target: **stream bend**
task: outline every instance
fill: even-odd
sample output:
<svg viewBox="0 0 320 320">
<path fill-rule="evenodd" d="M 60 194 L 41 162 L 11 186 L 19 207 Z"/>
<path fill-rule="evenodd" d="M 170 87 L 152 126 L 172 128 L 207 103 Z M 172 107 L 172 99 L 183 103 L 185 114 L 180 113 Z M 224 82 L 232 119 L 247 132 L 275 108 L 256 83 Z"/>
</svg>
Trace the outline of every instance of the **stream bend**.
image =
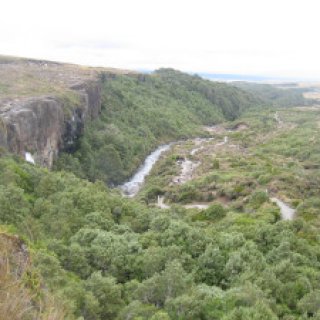
<svg viewBox="0 0 320 320">
<path fill-rule="evenodd" d="M 134 197 L 138 192 L 143 183 L 145 178 L 150 172 L 154 165 L 159 159 L 162 153 L 168 150 L 169 150 L 172 145 L 172 143 L 170 144 L 162 145 L 160 146 L 149 155 L 145 160 L 143 164 L 138 170 L 132 177 L 129 181 L 120 186 L 120 188 L 125 196 L 132 197 Z"/>
</svg>

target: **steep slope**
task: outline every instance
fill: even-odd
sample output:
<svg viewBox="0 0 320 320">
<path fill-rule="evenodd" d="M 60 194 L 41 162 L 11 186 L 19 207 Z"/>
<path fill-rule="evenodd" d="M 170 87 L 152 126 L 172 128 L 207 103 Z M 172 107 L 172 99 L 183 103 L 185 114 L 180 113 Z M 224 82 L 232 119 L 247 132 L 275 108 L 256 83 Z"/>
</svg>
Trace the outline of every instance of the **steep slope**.
<svg viewBox="0 0 320 320">
<path fill-rule="evenodd" d="M 25 243 L 19 237 L 4 230 L 0 227 L 0 319 L 23 320 L 33 319 L 46 320 L 59 320 L 66 319 L 63 308 L 62 303 L 58 304 L 46 290 L 43 290 L 43 281 L 32 263 L 30 253 Z"/>
<path fill-rule="evenodd" d="M 37 163 L 44 166 L 50 167 L 60 151 L 72 149 L 77 138 L 82 134 L 85 123 L 89 120 L 95 119 L 99 115 L 101 107 L 101 83 L 98 77 L 102 69 L 83 67 L 74 65 L 45 61 L 7 57 L 0 56 L 0 145 L 12 152 L 25 157 L 26 154 Z M 104 72 L 122 73 L 126 71 L 103 69 Z"/>
<path fill-rule="evenodd" d="M 151 174 L 154 196 L 165 193 L 166 200 L 172 194 L 170 208 L 162 209 L 123 197 L 100 182 L 92 183 L 66 172 L 49 171 L 33 166 L 18 158 L 0 157 L 0 225 L 9 225 L 20 236 L 14 251 L 15 256 L 22 251 L 21 238 L 28 244 L 28 251 L 33 253 L 34 269 L 18 282 L 24 290 L 17 292 L 14 286 L 1 288 L 5 299 L 0 299 L 0 304 L 14 298 L 29 305 L 29 300 L 20 299 L 19 292 L 36 292 L 41 297 L 46 293 L 63 301 L 64 319 L 126 320 L 142 319 L 190 320 L 233 319 L 303 319 L 319 317 L 320 275 L 320 241 L 319 236 L 320 216 L 319 188 L 320 184 L 319 155 L 320 136 L 319 132 L 320 110 L 295 110 L 277 110 L 286 127 L 277 125 L 273 110 L 254 110 L 240 120 L 251 125 L 243 131 L 228 132 L 229 141 L 215 149 L 208 147 L 192 155 L 204 163 L 200 173 L 173 193 L 169 191 L 171 178 L 178 168 L 177 159 L 183 153 L 167 154 Z M 266 191 L 278 193 L 296 209 L 296 219 L 287 221 L 280 220 L 279 208 L 268 199 Z M 175 201 L 211 201 L 211 206 L 207 210 L 187 209 Z M 220 143 L 224 133 L 215 134 L 212 144 Z M 0 251 L 0 262 L 6 261 L 6 250 Z M 188 153 L 196 146 L 190 143 L 186 146 Z M 29 312 L 38 312 L 35 303 Z M 39 285 L 39 276 L 44 279 L 43 285 Z M 59 311 L 58 307 L 52 306 L 51 311 Z"/>
<path fill-rule="evenodd" d="M 244 82 L 238 81 L 240 82 L 231 82 L 232 85 L 248 92 L 261 99 L 264 103 L 271 104 L 278 107 L 286 107 L 310 105 L 314 102 L 310 99 L 308 100 L 304 98 L 303 93 L 311 90 L 308 88 L 293 88 L 284 86 L 280 87 L 275 86 L 275 85 Z"/>
<path fill-rule="evenodd" d="M 236 88 L 225 83 L 217 82 L 206 80 L 196 75 L 191 75 L 172 69 L 160 69 L 155 72 L 155 74 L 168 84 L 167 89 L 173 95 L 177 86 L 185 88 L 184 90 L 196 95 L 200 95 L 214 106 L 214 108 L 220 111 L 226 120 L 233 120 L 238 117 L 239 117 L 242 112 L 247 109 L 254 106 L 260 106 L 264 104 L 268 105 L 269 101 L 263 101 L 258 95 L 254 95 L 243 90 Z"/>
<path fill-rule="evenodd" d="M 252 110 L 236 121 L 226 124 L 224 131 L 218 130 L 206 149 L 185 140 L 186 150 L 194 161 L 202 160 L 199 174 L 183 185 L 171 188 L 170 181 L 179 169 L 182 154 L 178 149 L 158 163 L 146 186 L 151 186 L 142 200 L 125 198 L 99 181 L 95 183 L 80 179 L 69 172 L 50 171 L 27 163 L 20 158 L 0 154 L 0 317 L 23 319 L 150 320 L 237 319 L 319 319 L 320 277 L 320 205 L 318 197 L 320 182 L 319 160 L 320 156 L 319 107 L 292 110 Z M 181 139 L 197 134 L 203 126 L 234 118 L 250 107 L 264 106 L 251 95 L 226 85 L 209 82 L 171 70 L 163 70 L 153 75 L 116 76 L 104 73 L 100 74 L 102 85 L 102 111 L 100 117 L 87 126 L 74 154 L 65 154 L 61 159 L 64 165 L 81 175 L 112 182 L 130 172 L 153 145 L 173 139 Z M 297 213 L 295 220 L 281 221 L 278 206 L 269 201 L 266 189 L 289 198 Z M 164 193 L 175 204 L 164 210 L 145 204 Z M 211 201 L 207 210 L 187 209 L 178 203 L 190 201 Z M 240 129 L 229 132 L 229 128 Z"/>
<path fill-rule="evenodd" d="M 170 69 L 161 69 L 150 75 L 137 74 L 129 71 L 103 68 L 93 68 L 47 61 L 17 58 L 0 56 L 0 146 L 29 160 L 50 168 L 61 151 L 72 152 L 79 150 L 75 157 L 64 157 L 57 167 L 71 169 L 79 175 L 93 180 L 98 176 L 108 183 L 118 183 L 131 174 L 150 150 L 160 143 L 191 136 L 199 133 L 199 128 L 204 124 L 210 125 L 226 120 L 233 120 L 249 107 L 274 104 L 274 95 L 260 93 L 268 90 L 243 87 L 246 91 L 221 83 L 216 83 Z M 284 90 L 274 89 L 281 93 L 277 101 L 296 103 L 304 101 L 299 92 L 292 98 L 291 93 L 283 95 Z M 100 115 L 102 104 L 104 108 L 102 118 L 90 127 L 79 147 L 76 142 L 84 132 L 84 127 Z"/>
<path fill-rule="evenodd" d="M 101 179 L 109 184 L 118 184 L 131 175 L 141 163 L 145 156 L 154 148 L 160 144 L 193 136 L 204 134 L 202 129 L 203 125 L 213 125 L 220 122 L 238 117 L 241 112 L 251 107 L 261 106 L 261 101 L 243 90 L 221 83 L 216 83 L 170 69 L 162 69 L 150 75 L 130 75 L 112 76 L 104 75 L 102 109 L 101 117 L 89 126 L 81 140 L 77 152 L 72 155 L 66 154 L 60 158 L 57 168 L 70 170 L 80 176 L 86 177 L 93 181 L 97 178 Z"/>
</svg>

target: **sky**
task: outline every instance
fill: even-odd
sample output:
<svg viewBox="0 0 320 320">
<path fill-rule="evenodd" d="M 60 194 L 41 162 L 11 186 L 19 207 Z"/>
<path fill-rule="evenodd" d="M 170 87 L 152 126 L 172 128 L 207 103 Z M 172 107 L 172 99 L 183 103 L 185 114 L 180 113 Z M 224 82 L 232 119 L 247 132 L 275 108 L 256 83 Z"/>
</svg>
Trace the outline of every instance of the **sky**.
<svg viewBox="0 0 320 320">
<path fill-rule="evenodd" d="M 214 73 L 256 75 L 293 78 L 320 79 L 320 43 L 319 39 L 320 23 L 320 0 L 314 0 L 142 0 L 10 0 L 4 0 L 1 4 L 0 33 L 0 54 L 11 55 L 76 63 L 87 65 L 112 67 L 139 70 L 152 70 L 162 67 L 170 67 L 184 71 L 199 73 Z"/>
</svg>

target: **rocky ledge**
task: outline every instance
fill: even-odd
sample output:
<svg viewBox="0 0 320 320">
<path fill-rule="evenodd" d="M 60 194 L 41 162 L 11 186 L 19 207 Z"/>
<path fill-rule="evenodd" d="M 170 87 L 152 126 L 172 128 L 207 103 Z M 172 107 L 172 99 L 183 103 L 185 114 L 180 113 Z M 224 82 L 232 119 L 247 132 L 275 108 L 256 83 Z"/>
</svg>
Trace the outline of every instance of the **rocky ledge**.
<svg viewBox="0 0 320 320">
<path fill-rule="evenodd" d="M 74 106 L 70 105 L 66 106 L 66 101 L 58 96 L 42 96 L 4 100 L 0 101 L 0 146 L 6 149 L 10 152 L 18 154 L 24 157 L 27 161 L 36 163 L 42 166 L 51 167 L 59 152 L 63 150 L 71 151 L 74 147 L 75 142 L 82 133 L 86 122 L 95 118 L 99 115 L 101 108 L 101 84 L 99 80 L 88 80 L 74 85 L 70 88 L 75 93 L 78 102 Z"/>
</svg>

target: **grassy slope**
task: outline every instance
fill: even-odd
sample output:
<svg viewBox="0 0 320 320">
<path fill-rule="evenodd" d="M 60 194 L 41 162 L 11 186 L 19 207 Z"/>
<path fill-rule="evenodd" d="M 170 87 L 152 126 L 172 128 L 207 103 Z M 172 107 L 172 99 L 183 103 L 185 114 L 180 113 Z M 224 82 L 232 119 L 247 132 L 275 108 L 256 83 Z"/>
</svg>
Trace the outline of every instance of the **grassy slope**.
<svg viewBox="0 0 320 320">
<path fill-rule="evenodd" d="M 9 230 L 0 226 L 0 257 L 1 261 L 0 268 L 0 313 L 1 319 L 10 319 L 15 320 L 28 319 L 51 320 L 60 320 L 65 319 L 62 305 L 57 302 L 49 293 L 40 288 L 44 283 L 42 278 L 32 264 L 29 250 L 25 245 L 23 241 L 16 236 L 12 235 Z"/>
<path fill-rule="evenodd" d="M 101 72 L 109 72 L 115 74 L 127 74 L 131 71 L 108 68 L 95 68 L 71 64 L 54 62 L 50 61 L 21 58 L 0 55 L 0 107 L 3 103 L 6 107 L 10 106 L 7 102 L 9 101 L 41 96 L 55 96 L 61 98 L 68 104 L 76 105 L 80 98 L 77 92 L 71 89 L 74 85 L 92 80 L 97 81 L 98 77 Z"/>
</svg>

